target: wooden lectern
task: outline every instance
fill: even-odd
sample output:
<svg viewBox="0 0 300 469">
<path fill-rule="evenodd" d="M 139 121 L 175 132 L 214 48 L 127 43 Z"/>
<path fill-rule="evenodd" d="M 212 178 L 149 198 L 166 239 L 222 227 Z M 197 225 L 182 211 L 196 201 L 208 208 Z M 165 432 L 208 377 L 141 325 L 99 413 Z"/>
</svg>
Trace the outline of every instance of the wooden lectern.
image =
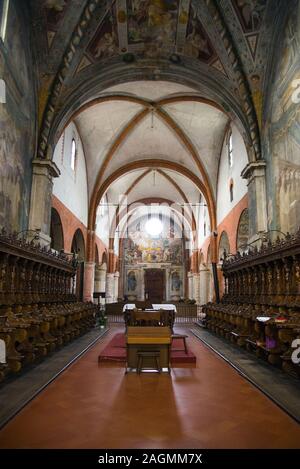
<svg viewBox="0 0 300 469">
<path fill-rule="evenodd" d="M 142 369 L 157 369 L 157 366 L 153 366 L 157 361 L 157 355 L 159 359 L 159 371 L 166 367 L 169 373 L 170 371 L 170 358 L 171 336 L 171 331 L 169 327 L 128 327 L 127 330 L 126 338 L 127 350 L 127 357 L 126 372 L 130 369 L 141 369 L 141 365 L 138 366 L 139 357 L 143 356 Z"/>
</svg>

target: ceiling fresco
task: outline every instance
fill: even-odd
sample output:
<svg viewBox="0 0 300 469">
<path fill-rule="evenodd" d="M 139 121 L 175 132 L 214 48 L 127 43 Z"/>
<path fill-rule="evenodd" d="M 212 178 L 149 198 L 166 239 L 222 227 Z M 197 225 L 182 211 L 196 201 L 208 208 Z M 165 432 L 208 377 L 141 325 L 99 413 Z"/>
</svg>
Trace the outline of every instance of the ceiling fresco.
<svg viewBox="0 0 300 469">
<path fill-rule="evenodd" d="M 193 58 L 213 66 L 221 72 L 226 74 L 223 61 L 226 65 L 226 58 L 217 55 L 215 44 L 221 40 L 215 34 L 206 18 L 206 2 L 199 0 L 106 0 L 106 15 L 91 33 L 91 37 L 81 61 L 85 65 L 77 67 L 77 72 L 96 61 L 106 59 L 115 55 L 120 55 L 128 53 L 151 58 L 175 54 Z M 245 42 L 248 51 L 242 51 L 245 59 L 255 61 L 259 35 L 264 26 L 264 17 L 268 0 L 220 0 L 219 4 L 226 18 L 229 29 L 237 39 L 237 44 Z M 43 0 L 31 3 L 39 6 L 43 11 L 44 22 L 48 45 L 50 50 L 56 33 L 64 28 L 64 19 L 67 14 L 75 16 L 79 13 L 76 2 L 68 0 Z"/>
<path fill-rule="evenodd" d="M 148 67 L 155 79 L 160 79 L 160 70 L 180 67 L 183 74 L 190 69 L 200 86 L 204 83 L 203 95 L 214 100 L 218 98 L 222 107 L 229 113 L 231 104 L 226 103 L 227 97 L 232 103 L 232 112 L 245 122 L 245 127 L 253 146 L 256 157 L 260 158 L 259 130 L 261 125 L 264 79 L 270 54 L 270 43 L 275 23 L 286 5 L 282 0 L 73 0 L 31 0 L 32 20 L 35 33 L 40 80 L 39 104 L 41 120 L 41 130 L 39 156 L 45 157 L 48 137 L 56 111 L 65 105 L 67 97 L 86 85 L 109 66 L 125 69 L 127 63 L 130 69 Z M 155 74 L 155 66 L 158 71 L 158 78 Z M 224 94 L 219 97 L 219 89 Z"/>
<path fill-rule="evenodd" d="M 51 47 L 54 37 L 61 25 L 64 18 L 67 7 L 71 4 L 71 0 L 46 0 L 44 6 L 44 10 L 46 25 L 47 37 L 49 49 Z"/>
</svg>

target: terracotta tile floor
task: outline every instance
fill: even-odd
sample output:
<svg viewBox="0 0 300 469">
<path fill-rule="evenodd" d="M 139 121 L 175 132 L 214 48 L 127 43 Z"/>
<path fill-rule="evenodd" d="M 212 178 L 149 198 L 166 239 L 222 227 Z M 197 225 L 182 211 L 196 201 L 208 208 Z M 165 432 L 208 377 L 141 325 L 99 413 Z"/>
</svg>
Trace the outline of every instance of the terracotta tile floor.
<svg viewBox="0 0 300 469">
<path fill-rule="evenodd" d="M 295 448 L 300 447 L 300 426 L 222 360 L 193 337 L 188 338 L 188 344 L 197 357 L 197 365 L 173 369 L 171 376 L 152 373 L 124 375 L 124 367 L 119 364 L 97 364 L 98 353 L 120 328 L 115 328 L 99 343 L 51 384 L 16 416 L 0 433 L 0 448 Z"/>
</svg>

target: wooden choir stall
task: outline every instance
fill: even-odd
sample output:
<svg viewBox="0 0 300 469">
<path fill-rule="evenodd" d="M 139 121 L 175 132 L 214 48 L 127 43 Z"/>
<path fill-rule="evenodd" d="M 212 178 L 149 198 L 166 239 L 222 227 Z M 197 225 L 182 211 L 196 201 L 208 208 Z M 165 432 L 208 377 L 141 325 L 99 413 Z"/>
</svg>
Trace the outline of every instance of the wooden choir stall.
<svg viewBox="0 0 300 469">
<path fill-rule="evenodd" d="M 224 260 L 223 269 L 225 280 L 225 292 L 221 304 L 210 303 L 202 308 L 206 314 L 206 324 L 208 329 L 241 347 L 256 353 L 257 357 L 264 358 L 272 365 L 280 366 L 284 371 L 295 377 L 300 377 L 300 366 L 294 358 L 295 346 L 300 343 L 300 229 L 294 236 L 289 235 L 283 240 L 278 239 L 274 244 L 270 242 L 259 249 L 255 248 L 247 254 L 238 253 L 234 256 Z"/>
<path fill-rule="evenodd" d="M 53 352 L 89 330 L 95 325 L 95 318 L 98 307 L 91 303 L 78 302 L 74 292 L 74 280 L 76 272 L 76 263 L 73 258 L 52 250 L 48 247 L 42 247 L 34 243 L 18 238 L 17 234 L 8 235 L 3 228 L 0 234 L 0 339 L 5 346 L 5 362 L 0 364 L 0 381 L 12 374 L 18 373 L 27 365 L 45 358 L 49 354 Z"/>
</svg>

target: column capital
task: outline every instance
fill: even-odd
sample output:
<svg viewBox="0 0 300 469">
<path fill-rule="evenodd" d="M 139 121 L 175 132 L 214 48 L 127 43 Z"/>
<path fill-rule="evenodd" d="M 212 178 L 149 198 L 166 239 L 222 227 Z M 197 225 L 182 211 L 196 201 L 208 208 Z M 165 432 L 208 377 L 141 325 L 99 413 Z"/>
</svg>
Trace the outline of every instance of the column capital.
<svg viewBox="0 0 300 469">
<path fill-rule="evenodd" d="M 53 178 L 58 177 L 61 175 L 60 171 L 55 162 L 51 160 L 45 160 L 36 158 L 32 160 L 33 172 L 33 174 L 40 175 L 48 176 Z"/>
<path fill-rule="evenodd" d="M 254 178 L 257 177 L 265 176 L 266 167 L 266 163 L 263 159 L 258 161 L 249 163 L 242 171 L 241 173 L 241 177 L 250 181 Z"/>
</svg>

